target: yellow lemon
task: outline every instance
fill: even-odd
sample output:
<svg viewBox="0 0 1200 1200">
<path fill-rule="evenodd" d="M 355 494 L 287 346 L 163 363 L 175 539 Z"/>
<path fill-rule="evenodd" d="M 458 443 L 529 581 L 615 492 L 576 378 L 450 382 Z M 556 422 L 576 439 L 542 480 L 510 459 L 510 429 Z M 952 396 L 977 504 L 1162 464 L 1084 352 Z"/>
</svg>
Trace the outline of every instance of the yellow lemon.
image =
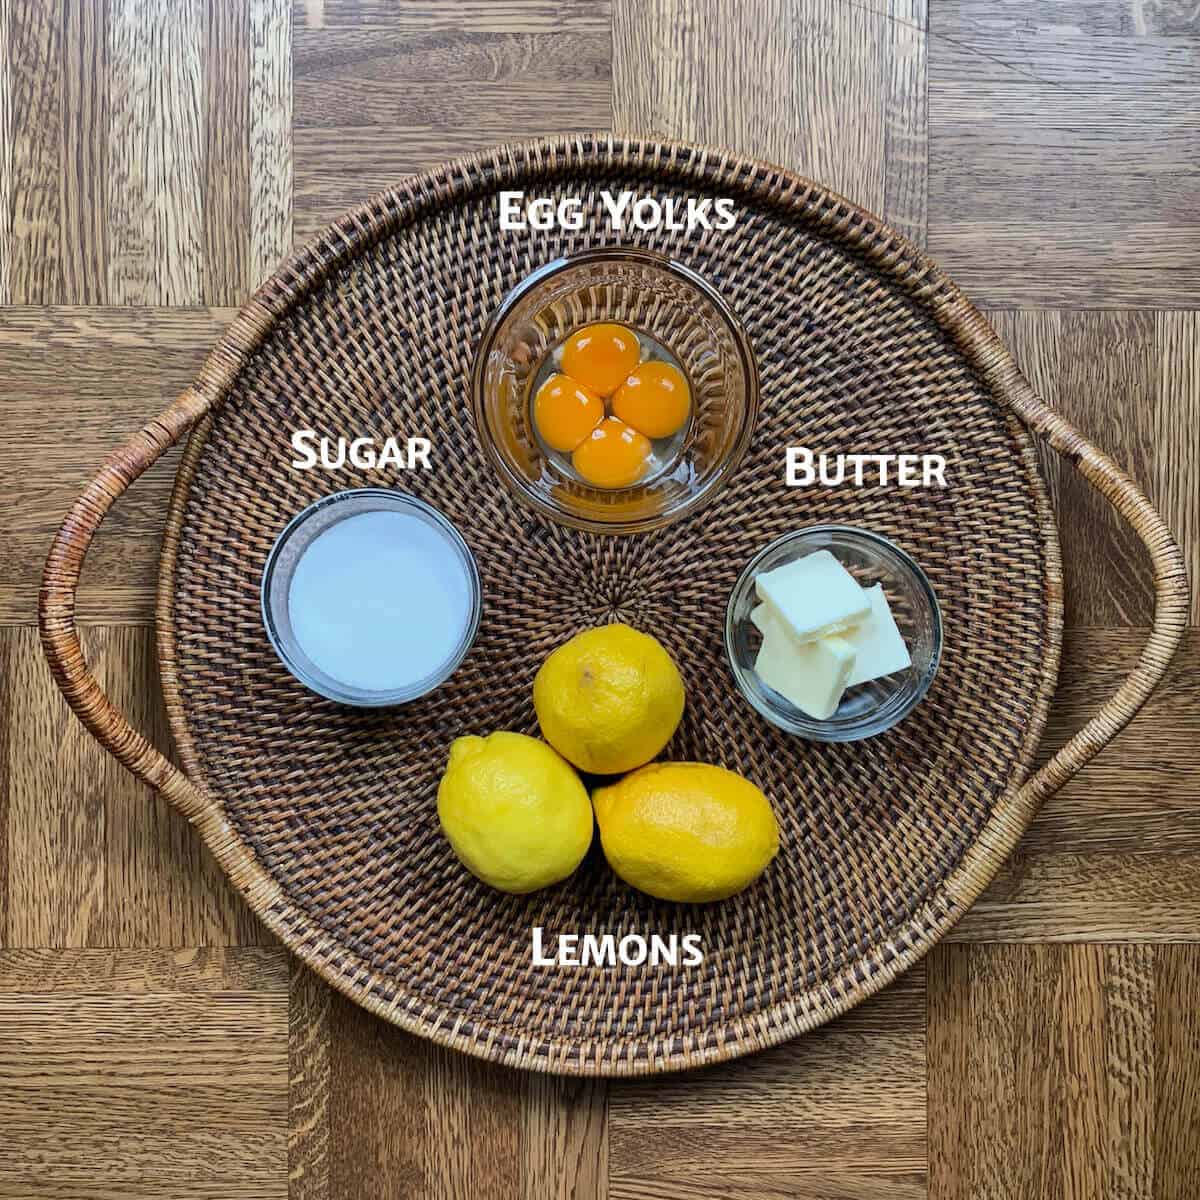
<svg viewBox="0 0 1200 1200">
<path fill-rule="evenodd" d="M 779 848 L 778 822 L 765 795 L 749 781 L 723 768 L 697 763 L 651 764 L 592 794 L 604 852 L 615 873 L 630 885 L 654 897 L 671 901 L 697 903 L 724 899 L 744 889 L 763 872 Z"/>
<path fill-rule="evenodd" d="M 533 700 L 543 736 L 562 755 L 582 770 L 599 774 L 616 774 L 645 764 L 663 749 L 680 722 L 684 705 L 684 685 L 673 660 L 657 640 L 624 624 L 613 624 L 582 632 L 549 654 L 534 681 Z"/>
<path fill-rule="evenodd" d="M 590 847 L 593 831 L 593 815 L 586 791 L 576 772 L 552 748 L 534 738 L 510 732 L 496 732 L 487 737 L 469 736 L 457 738 L 451 745 L 448 764 L 438 789 L 437 804 L 440 823 L 458 858 L 475 876 L 501 891 L 523 894 L 563 880 L 574 871 Z"/>
</svg>

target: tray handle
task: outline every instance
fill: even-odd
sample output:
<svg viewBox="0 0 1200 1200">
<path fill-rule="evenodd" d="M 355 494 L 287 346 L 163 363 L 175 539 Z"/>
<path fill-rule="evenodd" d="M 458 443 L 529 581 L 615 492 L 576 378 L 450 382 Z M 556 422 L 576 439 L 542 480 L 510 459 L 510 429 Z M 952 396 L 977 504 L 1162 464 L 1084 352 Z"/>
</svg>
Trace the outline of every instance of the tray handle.
<svg viewBox="0 0 1200 1200">
<path fill-rule="evenodd" d="M 208 410 L 209 402 L 190 387 L 165 411 L 149 423 L 109 457 L 74 504 L 55 537 L 46 560 L 39 596 L 39 627 L 43 646 L 52 674 L 70 706 L 96 740 L 140 780 L 156 790 L 194 821 L 211 804 L 211 799 L 131 725 L 124 714 L 111 702 L 85 660 L 75 619 L 77 590 L 82 567 L 95 533 L 110 508 L 131 485 Z"/>
<path fill-rule="evenodd" d="M 1152 628 L 1135 667 L 1101 708 L 1042 766 L 1025 781 L 1017 794 L 1018 807 L 1029 812 L 1066 783 L 1125 727 L 1164 676 L 1186 628 L 1189 616 L 1190 592 L 1185 560 L 1170 530 L 1138 486 L 1108 455 L 1094 446 L 1026 385 L 1016 406 L 1031 430 L 1067 460 L 1131 527 L 1149 552 L 1154 572 L 1155 610 Z"/>
</svg>

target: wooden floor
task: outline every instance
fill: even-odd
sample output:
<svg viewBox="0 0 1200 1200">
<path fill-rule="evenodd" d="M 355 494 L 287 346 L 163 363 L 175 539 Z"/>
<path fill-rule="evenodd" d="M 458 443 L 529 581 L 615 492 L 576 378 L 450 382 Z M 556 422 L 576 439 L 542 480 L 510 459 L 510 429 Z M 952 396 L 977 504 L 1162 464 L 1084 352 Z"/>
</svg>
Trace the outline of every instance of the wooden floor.
<svg viewBox="0 0 1200 1200">
<path fill-rule="evenodd" d="M 1193 628 L 1167 682 L 1115 745 L 1047 805 L 1010 863 L 944 946 L 894 986 L 832 1026 L 756 1058 L 688 1076 L 604 1086 L 508 1073 L 429 1046 L 367 1017 L 295 967 L 237 899 L 189 829 L 99 752 L 57 698 L 33 629 L 39 570 L 51 533 L 91 467 L 187 383 L 219 329 L 291 244 L 401 174 L 500 139 L 586 127 L 696 138 L 767 157 L 818 177 L 885 216 L 930 250 L 988 312 L 1039 389 L 1141 481 L 1200 568 L 1200 7 L 1188 0 L 884 0 L 296 0 L 0 0 L 0 477 L 6 492 L 0 540 L 0 1197 L 549 1200 L 553 1198 L 1197 1198 L 1200 1186 L 1200 634 Z M 1048 746 L 1079 726 L 1135 660 L 1151 614 L 1148 566 L 1128 531 L 1057 463 L 1048 464 L 1067 562 L 1069 636 Z M 149 622 L 158 540 L 176 454 L 142 480 L 101 531 L 81 592 L 87 651 L 112 694 L 165 746 Z"/>
</svg>

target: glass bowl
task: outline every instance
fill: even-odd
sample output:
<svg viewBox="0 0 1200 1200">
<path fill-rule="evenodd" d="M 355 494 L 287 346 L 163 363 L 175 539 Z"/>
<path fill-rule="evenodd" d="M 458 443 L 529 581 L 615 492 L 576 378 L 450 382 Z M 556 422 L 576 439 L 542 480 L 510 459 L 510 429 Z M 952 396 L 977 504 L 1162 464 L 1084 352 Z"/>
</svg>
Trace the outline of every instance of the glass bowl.
<svg viewBox="0 0 1200 1200">
<path fill-rule="evenodd" d="M 791 532 L 770 543 L 749 562 L 732 591 L 726 613 L 725 647 L 736 684 L 745 698 L 763 717 L 784 731 L 818 742 L 848 742 L 870 737 L 890 729 L 910 713 L 928 691 L 940 662 L 943 631 L 939 604 L 925 573 L 905 552 L 881 535 L 847 526 L 819 525 Z M 899 630 L 908 647 L 912 665 L 905 670 L 847 690 L 833 716 L 818 721 L 802 712 L 759 679 L 753 668 L 761 638 L 749 615 L 758 602 L 754 579 L 759 575 L 823 549 L 833 554 L 864 588 L 881 582 Z"/>
<path fill-rule="evenodd" d="M 695 272 L 659 254 L 626 246 L 585 251 L 550 263 L 536 270 L 506 297 L 486 328 L 475 356 L 472 384 L 476 422 L 483 448 L 516 498 L 566 525 L 595 532 L 630 533 L 656 528 L 692 512 L 715 497 L 744 454 L 753 432 L 758 402 L 758 373 L 749 341 L 738 320 L 715 290 Z M 588 485 L 543 448 L 532 426 L 531 385 L 547 355 L 577 328 L 596 321 L 615 321 L 645 332 L 672 352 L 690 382 L 692 398 L 691 420 L 665 460 L 657 462 L 644 480 L 625 488 L 602 489 Z"/>
<path fill-rule="evenodd" d="M 268 640 L 283 664 L 298 681 L 319 695 L 343 704 L 362 707 L 377 707 L 403 704 L 428 693 L 445 681 L 461 665 L 476 637 L 482 610 L 482 591 L 478 569 L 471 551 L 453 524 L 433 506 L 407 493 L 381 488 L 364 488 L 338 492 L 319 499 L 292 518 L 275 541 L 266 561 L 261 586 L 261 608 Z M 291 607 L 292 582 L 302 555 L 320 535 L 340 522 L 363 513 L 401 512 L 418 518 L 447 555 L 447 560 L 460 570 L 467 594 L 465 619 L 460 637 L 449 654 L 426 675 L 403 687 L 380 689 L 357 686 L 334 677 L 315 663 L 304 650 L 294 631 Z M 381 570 L 380 589 L 388 587 Z"/>
</svg>

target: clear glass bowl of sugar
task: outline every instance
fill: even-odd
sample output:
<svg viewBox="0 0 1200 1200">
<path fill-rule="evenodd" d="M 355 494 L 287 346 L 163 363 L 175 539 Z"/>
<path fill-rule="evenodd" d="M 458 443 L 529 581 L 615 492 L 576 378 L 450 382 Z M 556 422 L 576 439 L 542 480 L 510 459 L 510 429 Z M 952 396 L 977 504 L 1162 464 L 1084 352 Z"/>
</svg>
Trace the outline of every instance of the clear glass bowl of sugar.
<svg viewBox="0 0 1200 1200">
<path fill-rule="evenodd" d="M 320 695 L 346 705 L 374 707 L 402 704 L 426 694 L 448 679 L 466 657 L 477 632 L 482 608 L 480 576 L 472 553 L 454 525 L 434 507 L 406 493 L 368 487 L 336 493 L 320 499 L 297 514 L 280 533 L 268 557 L 262 578 L 262 613 L 268 639 L 283 664 L 299 682 Z"/>
<path fill-rule="evenodd" d="M 735 682 L 743 697 L 768 721 L 791 734 L 819 742 L 848 742 L 882 734 L 906 717 L 928 692 L 939 666 L 943 637 L 942 616 L 935 593 L 924 572 L 905 551 L 881 535 L 851 526 L 817 525 L 787 533 L 764 547 L 747 565 L 731 592 L 726 614 L 725 648 Z M 762 681 L 754 670 L 761 637 L 750 616 L 759 602 L 755 582 L 757 577 L 820 550 L 828 550 L 864 589 L 881 583 L 897 627 L 907 647 L 912 663 L 905 669 L 845 690 L 834 714 L 824 721 L 810 717 Z"/>
</svg>

